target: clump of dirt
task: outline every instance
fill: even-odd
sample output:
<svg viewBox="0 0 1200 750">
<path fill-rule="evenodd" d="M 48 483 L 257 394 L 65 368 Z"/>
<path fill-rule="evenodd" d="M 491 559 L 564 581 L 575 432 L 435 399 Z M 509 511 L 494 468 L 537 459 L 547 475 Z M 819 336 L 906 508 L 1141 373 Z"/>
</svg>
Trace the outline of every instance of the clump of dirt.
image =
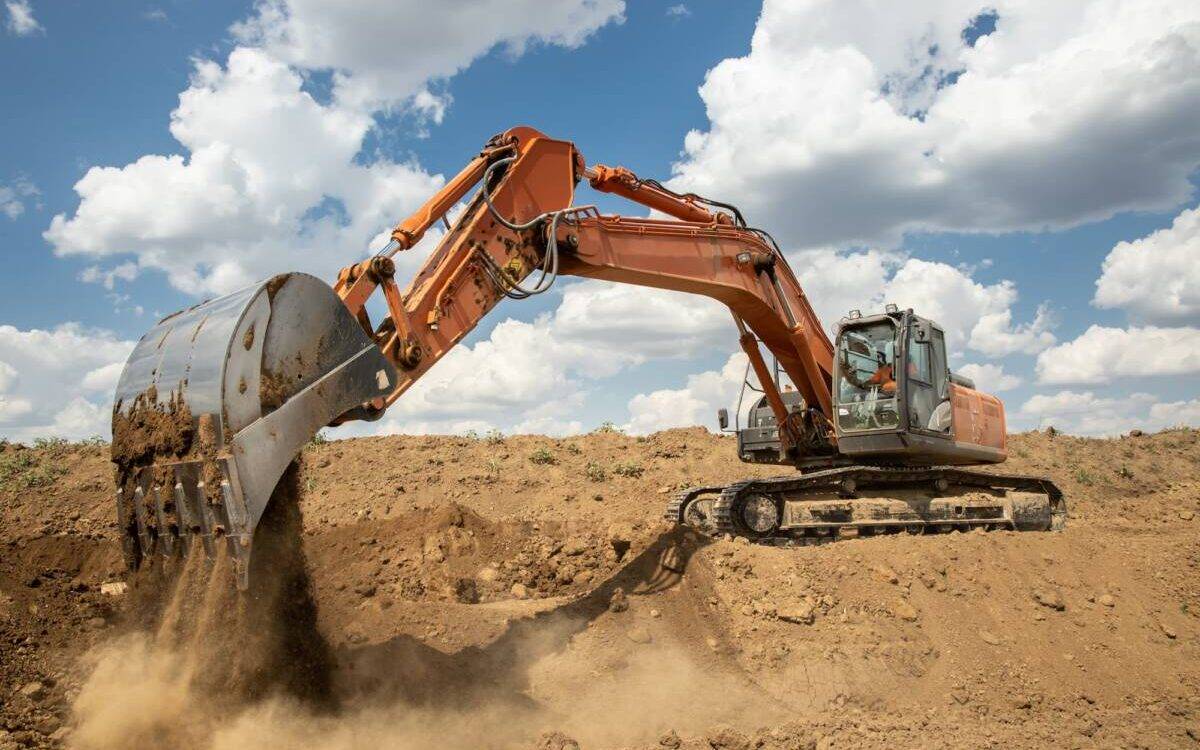
<svg viewBox="0 0 1200 750">
<path fill-rule="evenodd" d="M 666 529 L 658 520 L 664 504 L 679 487 L 778 474 L 783 468 L 738 463 L 732 440 L 699 430 L 674 430 L 639 439 L 607 431 L 582 437 L 396 437 L 332 442 L 307 449 L 292 480 L 303 537 L 308 573 L 280 591 L 312 591 L 312 599 L 285 618 L 313 637 L 278 648 L 224 639 L 225 659 L 250 661 L 179 683 L 191 627 L 214 632 L 271 627 L 220 598 L 205 604 L 211 572 L 153 632 L 130 633 L 143 587 L 171 592 L 190 575 L 155 563 L 135 578 L 121 572 L 105 451 L 95 446 L 60 447 L 73 469 L 53 484 L 0 493 L 0 747 L 93 746 L 145 736 L 147 716 L 176 716 L 181 746 L 340 748 L 375 746 L 462 748 L 650 748 L 1059 746 L 1182 747 L 1200 737 L 1200 544 L 1200 432 L 1184 429 L 1101 441 L 1039 432 L 1010 436 L 1010 461 L 997 470 L 1049 476 L 1063 488 L 1071 514 L 1065 532 L 889 536 L 790 549 L 702 539 Z M 102 704 L 136 707 L 106 723 L 83 720 Z M 124 582 L 128 593 L 101 593 L 102 585 Z M 280 680 L 252 679 L 279 670 Z M 296 663 L 312 671 L 287 675 Z"/>
<path fill-rule="evenodd" d="M 148 463 L 157 455 L 181 457 L 190 450 L 194 431 L 193 417 L 187 404 L 178 393 L 173 393 L 166 403 L 159 403 L 157 389 L 152 385 L 147 391 L 138 395 L 127 410 L 119 403 L 113 407 L 113 442 L 111 448 L 112 460 L 123 473 Z"/>
</svg>

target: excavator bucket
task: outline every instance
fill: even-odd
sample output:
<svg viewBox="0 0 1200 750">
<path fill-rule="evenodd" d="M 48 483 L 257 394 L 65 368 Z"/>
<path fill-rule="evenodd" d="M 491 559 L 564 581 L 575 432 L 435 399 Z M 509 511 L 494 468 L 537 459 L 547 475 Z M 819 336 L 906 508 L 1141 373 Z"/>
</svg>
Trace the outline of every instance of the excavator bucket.
<svg viewBox="0 0 1200 750">
<path fill-rule="evenodd" d="M 369 403 L 386 395 L 397 382 L 396 371 L 328 285 L 307 274 L 287 273 L 166 317 L 141 339 L 128 359 L 118 384 L 113 411 L 112 459 L 117 466 L 117 509 L 126 561 L 131 571 L 158 558 L 186 555 L 197 543 L 211 556 L 228 544 L 240 589 L 246 589 L 255 530 L 276 485 L 289 463 L 323 426 L 357 409 L 359 418 L 370 415 Z"/>
</svg>

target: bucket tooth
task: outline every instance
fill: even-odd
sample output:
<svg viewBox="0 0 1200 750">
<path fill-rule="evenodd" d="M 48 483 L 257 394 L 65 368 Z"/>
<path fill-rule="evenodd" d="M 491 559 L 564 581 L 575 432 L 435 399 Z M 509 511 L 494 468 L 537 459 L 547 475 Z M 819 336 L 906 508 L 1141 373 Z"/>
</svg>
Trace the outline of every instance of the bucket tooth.
<svg viewBox="0 0 1200 750">
<path fill-rule="evenodd" d="M 146 517 L 145 496 L 143 488 L 139 485 L 134 488 L 134 510 L 143 559 L 148 559 L 153 553 L 155 545 L 152 531 Z"/>
<path fill-rule="evenodd" d="M 115 493 L 115 499 L 117 507 L 117 517 L 118 527 L 121 532 L 122 552 L 128 568 L 132 570 L 138 567 L 141 557 L 141 550 L 132 505 L 134 501 L 126 496 L 126 491 L 122 488 L 118 488 Z"/>
<path fill-rule="evenodd" d="M 165 488 L 155 483 L 151 488 L 151 492 L 154 502 L 159 553 L 165 558 L 173 557 L 175 550 L 175 535 L 172 530 L 172 525 L 168 520 L 165 496 Z"/>
</svg>

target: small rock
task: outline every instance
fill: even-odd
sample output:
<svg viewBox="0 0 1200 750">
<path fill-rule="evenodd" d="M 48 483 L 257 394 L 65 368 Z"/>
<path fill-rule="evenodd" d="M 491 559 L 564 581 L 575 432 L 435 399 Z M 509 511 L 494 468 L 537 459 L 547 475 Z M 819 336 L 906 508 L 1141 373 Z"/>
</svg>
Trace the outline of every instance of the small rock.
<svg viewBox="0 0 1200 750">
<path fill-rule="evenodd" d="M 529 594 L 527 587 L 523 584 L 519 583 L 514 583 L 510 590 L 512 596 L 517 599 L 526 599 Z"/>
<path fill-rule="evenodd" d="M 648 629 L 641 626 L 635 626 L 625 633 L 629 639 L 635 643 L 644 644 L 652 642 L 652 637 Z"/>
<path fill-rule="evenodd" d="M 541 735 L 536 746 L 536 750 L 581 750 L 578 742 L 566 735 L 560 732 L 555 731 L 545 733 Z"/>
<path fill-rule="evenodd" d="M 1195 516 L 1194 512 L 1190 510 L 1183 510 L 1179 512 L 1179 517 L 1181 520 L 1188 521 L 1192 520 Z"/>
<path fill-rule="evenodd" d="M 46 689 L 42 682 L 34 682 L 26 683 L 19 691 L 20 695 L 32 701 L 41 701 L 46 695 Z"/>
<path fill-rule="evenodd" d="M 1165 623 L 1159 623 L 1159 627 L 1161 631 L 1167 638 L 1171 639 L 1175 639 L 1177 635 L 1176 631 L 1171 627 Z"/>
<path fill-rule="evenodd" d="M 656 609 L 651 609 L 649 614 L 653 618 L 657 618 L 661 617 L 661 613 Z"/>
<path fill-rule="evenodd" d="M 986 630 L 981 630 L 979 633 L 981 640 L 990 645 L 997 646 L 1001 644 L 1001 639 L 996 635 Z"/>
<path fill-rule="evenodd" d="M 1097 598 L 1097 602 L 1106 607 L 1111 607 L 1115 606 L 1116 600 L 1112 595 L 1108 594 L 1104 594 Z"/>
<path fill-rule="evenodd" d="M 898 575 L 891 567 L 884 565 L 880 565 L 875 568 L 874 571 L 876 575 L 886 582 L 892 584 L 897 584 L 899 580 Z"/>
<path fill-rule="evenodd" d="M 499 571 L 493 567 L 489 566 L 482 568 L 476 575 L 476 577 L 479 581 L 487 583 L 496 581 L 499 575 Z"/>
<path fill-rule="evenodd" d="M 93 617 L 88 619 L 87 624 L 88 628 L 94 630 L 103 630 L 107 625 L 107 621 L 102 617 Z"/>
<path fill-rule="evenodd" d="M 614 590 L 610 600 L 608 608 L 610 612 L 616 613 L 625 612 L 628 608 L 628 601 L 623 589 L 618 587 Z"/>
<path fill-rule="evenodd" d="M 799 602 L 794 604 L 782 607 L 777 612 L 777 617 L 782 620 L 798 624 L 809 625 L 815 621 L 815 615 L 814 608 L 806 602 Z"/>
<path fill-rule="evenodd" d="M 709 732 L 704 739 L 712 750 L 749 750 L 752 746 L 749 740 L 742 734 L 728 727 L 722 727 Z"/>
<path fill-rule="evenodd" d="M 1144 435 L 1143 431 L 1139 429 L 1133 429 L 1128 433 L 1130 437 L 1140 437 Z"/>
<path fill-rule="evenodd" d="M 107 596 L 119 596 L 125 593 L 130 587 L 123 581 L 109 581 L 100 585 L 100 593 Z"/>
<path fill-rule="evenodd" d="M 1032 593 L 1033 599 L 1040 605 L 1059 611 L 1065 610 L 1065 603 L 1061 594 L 1057 589 L 1045 588 L 1035 588 Z"/>
<path fill-rule="evenodd" d="M 716 651 L 719 647 L 719 641 L 711 636 L 706 639 L 706 644 L 711 650 Z"/>
<path fill-rule="evenodd" d="M 906 621 L 917 621 L 919 614 L 916 608 L 906 601 L 901 600 L 893 604 L 892 611 L 895 616 Z"/>
<path fill-rule="evenodd" d="M 742 536 L 738 536 L 733 539 L 734 544 L 742 546 L 749 546 L 749 539 Z"/>
<path fill-rule="evenodd" d="M 594 574 L 591 570 L 584 569 L 578 572 L 573 576 L 573 583 L 578 584 L 586 584 L 592 581 Z"/>
<path fill-rule="evenodd" d="M 681 739 L 675 730 L 670 730 L 659 738 L 658 744 L 662 747 L 675 750 L 681 747 L 682 743 Z"/>
<path fill-rule="evenodd" d="M 583 553 L 588 549 L 588 545 L 581 539 L 577 537 L 573 537 L 565 542 L 562 549 L 563 553 L 569 556 L 577 556 Z"/>
<path fill-rule="evenodd" d="M 354 591 L 364 598 L 369 598 L 374 596 L 378 588 L 373 584 L 365 584 L 357 587 Z"/>
<path fill-rule="evenodd" d="M 954 690 L 949 694 L 953 701 L 961 705 L 964 705 L 970 701 L 970 696 L 965 690 Z"/>
</svg>

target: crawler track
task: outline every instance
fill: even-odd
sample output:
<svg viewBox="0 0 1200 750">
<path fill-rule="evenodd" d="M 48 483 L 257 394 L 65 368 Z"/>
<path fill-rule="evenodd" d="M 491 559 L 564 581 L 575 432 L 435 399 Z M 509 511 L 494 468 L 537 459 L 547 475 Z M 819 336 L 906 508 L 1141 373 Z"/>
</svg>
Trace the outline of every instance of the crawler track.
<svg viewBox="0 0 1200 750">
<path fill-rule="evenodd" d="M 707 532 L 718 535 L 744 536 L 760 542 L 821 542 L 851 534 L 862 536 L 884 533 L 930 533 L 977 528 L 1039 531 L 1060 530 L 1065 523 L 1066 509 L 1063 494 L 1053 482 L 1045 478 L 995 474 L 949 467 L 898 468 L 851 466 L 792 476 L 747 480 L 724 486 L 693 487 L 678 494 L 668 505 L 664 515 L 669 522 L 694 524 L 700 517 Z M 705 501 L 705 513 L 689 515 L 689 507 Z"/>
</svg>

